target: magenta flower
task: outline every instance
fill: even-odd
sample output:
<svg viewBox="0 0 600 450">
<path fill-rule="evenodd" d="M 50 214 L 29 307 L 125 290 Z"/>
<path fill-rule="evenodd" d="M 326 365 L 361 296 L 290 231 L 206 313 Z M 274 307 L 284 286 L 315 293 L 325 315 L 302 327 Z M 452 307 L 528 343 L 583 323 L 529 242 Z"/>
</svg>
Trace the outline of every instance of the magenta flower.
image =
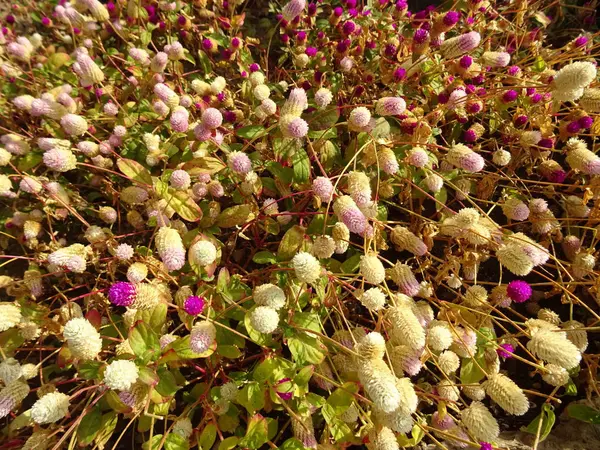
<svg viewBox="0 0 600 450">
<path fill-rule="evenodd" d="M 522 280 L 514 280 L 509 283 L 507 287 L 507 294 L 514 302 L 518 303 L 522 303 L 526 301 L 531 297 L 533 292 L 531 287 L 526 281 Z"/>
<path fill-rule="evenodd" d="M 499 356 L 504 359 L 512 358 L 512 354 L 514 353 L 514 348 L 513 344 L 505 343 L 500 345 L 498 349 L 496 350 L 498 355 Z"/>
<path fill-rule="evenodd" d="M 132 304 L 134 300 L 136 291 L 135 287 L 132 283 L 126 282 L 116 282 L 110 287 L 108 295 L 109 301 L 113 304 L 117 306 L 128 306 Z"/>
<path fill-rule="evenodd" d="M 194 316 L 199 315 L 203 310 L 205 306 L 205 300 L 203 297 L 195 296 L 189 296 L 184 302 L 184 309 L 187 314 Z"/>
</svg>

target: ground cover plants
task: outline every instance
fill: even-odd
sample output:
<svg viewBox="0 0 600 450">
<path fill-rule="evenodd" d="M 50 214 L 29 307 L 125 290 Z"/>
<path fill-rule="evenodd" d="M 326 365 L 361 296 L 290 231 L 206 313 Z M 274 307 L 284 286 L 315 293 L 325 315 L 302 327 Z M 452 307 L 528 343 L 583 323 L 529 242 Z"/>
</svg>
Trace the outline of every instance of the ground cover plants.
<svg viewBox="0 0 600 450">
<path fill-rule="evenodd" d="M 410 12 L 405 0 L 288 2 L 99 0 L 45 1 L 6 5 L 0 37 L 0 296 L 0 443 L 2 449 L 154 449 L 365 448 L 383 450 L 418 447 L 500 449 L 500 431 L 524 429 L 534 449 L 547 437 L 561 412 L 590 423 L 599 423 L 597 373 L 600 288 L 597 265 L 600 210 L 600 84 L 597 71 L 598 37 L 591 32 L 565 31 L 553 40 L 553 26 L 565 17 L 593 26 L 595 2 L 571 9 L 549 2 L 471 0 Z"/>
</svg>

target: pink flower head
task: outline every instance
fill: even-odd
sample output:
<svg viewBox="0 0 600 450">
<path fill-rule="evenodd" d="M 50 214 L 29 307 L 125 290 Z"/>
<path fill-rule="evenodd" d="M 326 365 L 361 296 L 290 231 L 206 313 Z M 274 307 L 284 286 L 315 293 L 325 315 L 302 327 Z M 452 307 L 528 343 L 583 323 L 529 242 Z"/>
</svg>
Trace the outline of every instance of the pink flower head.
<svg viewBox="0 0 600 450">
<path fill-rule="evenodd" d="M 126 282 L 116 282 L 110 287 L 108 295 L 109 301 L 113 304 L 117 306 L 128 306 L 132 304 L 135 298 L 136 291 L 135 287 L 132 283 Z"/>
<path fill-rule="evenodd" d="M 514 348 L 513 344 L 505 343 L 500 345 L 498 349 L 496 350 L 498 355 L 499 356 L 504 359 L 512 358 L 514 352 Z"/>
<path fill-rule="evenodd" d="M 230 153 L 228 159 L 228 165 L 231 170 L 236 173 L 244 175 L 252 170 L 252 166 L 251 162 L 249 158 L 245 153 L 239 151 L 235 151 Z"/>
<path fill-rule="evenodd" d="M 330 202 L 333 196 L 334 187 L 330 179 L 325 177 L 320 176 L 314 179 L 312 185 L 313 190 L 316 196 L 317 196 L 324 202 Z"/>
<path fill-rule="evenodd" d="M 189 112 L 185 108 L 181 106 L 177 106 L 174 110 L 170 118 L 170 124 L 174 131 L 179 132 L 187 132 L 189 125 L 188 121 L 189 119 Z"/>
<path fill-rule="evenodd" d="M 531 287 L 526 281 L 522 280 L 513 280 L 508 284 L 507 289 L 507 294 L 514 302 L 518 303 L 522 303 L 526 301 L 531 298 L 533 292 Z"/>
<path fill-rule="evenodd" d="M 301 138 L 307 135 L 309 128 L 307 122 L 301 118 L 297 117 L 292 120 L 292 121 L 288 123 L 286 131 L 289 136 L 293 138 Z"/>
<path fill-rule="evenodd" d="M 197 296 L 189 296 L 184 302 L 184 309 L 187 314 L 195 316 L 201 314 L 205 306 L 205 302 L 204 298 Z"/>
<path fill-rule="evenodd" d="M 305 8 L 306 4 L 306 0 L 291 0 L 283 7 L 282 14 L 283 18 L 287 21 L 291 21 L 301 14 Z"/>
<path fill-rule="evenodd" d="M 481 37 L 479 33 L 474 31 L 464 34 L 459 37 L 458 48 L 463 52 L 467 52 L 472 50 L 476 48 L 479 44 L 481 40 Z"/>
</svg>

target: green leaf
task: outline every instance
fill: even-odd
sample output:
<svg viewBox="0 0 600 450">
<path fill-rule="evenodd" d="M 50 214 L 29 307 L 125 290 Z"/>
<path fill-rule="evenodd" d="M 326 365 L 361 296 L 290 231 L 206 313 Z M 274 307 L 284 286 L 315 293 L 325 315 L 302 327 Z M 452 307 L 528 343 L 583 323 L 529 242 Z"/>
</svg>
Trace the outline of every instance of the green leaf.
<svg viewBox="0 0 600 450">
<path fill-rule="evenodd" d="M 328 128 L 330 129 L 322 130 L 310 130 L 307 134 L 309 138 L 313 139 L 322 140 L 326 140 L 333 139 L 337 138 L 337 130 L 334 128 Z"/>
<path fill-rule="evenodd" d="M 412 427 L 411 435 L 411 439 L 404 435 L 399 435 L 397 438 L 400 447 L 408 447 L 406 448 L 414 447 L 422 440 L 425 434 L 423 428 L 416 424 Z"/>
<path fill-rule="evenodd" d="M 189 440 L 175 433 L 171 433 L 167 435 L 165 440 L 164 447 L 165 450 L 189 450 Z"/>
<path fill-rule="evenodd" d="M 117 161 L 117 165 L 120 171 L 129 178 L 141 183 L 148 185 L 152 185 L 152 178 L 150 172 L 138 162 L 131 159 L 121 158 Z"/>
<path fill-rule="evenodd" d="M 246 433 L 243 439 L 239 443 L 239 447 L 246 447 L 250 449 L 257 449 L 259 448 L 268 441 L 268 424 L 265 418 L 258 413 L 249 419 Z"/>
<path fill-rule="evenodd" d="M 595 424 L 600 424 L 600 411 L 583 404 L 574 404 L 572 403 L 568 405 L 567 410 L 569 417 L 588 423 Z"/>
<path fill-rule="evenodd" d="M 313 365 L 308 365 L 300 370 L 294 378 L 294 383 L 300 387 L 306 388 L 311 378 L 314 373 L 315 369 Z"/>
<path fill-rule="evenodd" d="M 342 414 L 350 407 L 354 400 L 354 396 L 358 391 L 358 387 L 357 383 L 347 382 L 342 385 L 342 387 L 338 388 L 331 394 L 327 400 L 328 405 L 333 408 L 334 412 L 338 416 Z"/>
<path fill-rule="evenodd" d="M 310 130 L 327 130 L 333 127 L 337 122 L 340 116 L 339 109 L 335 105 L 324 110 L 316 110 L 311 114 L 307 116 L 306 120 L 310 126 Z"/>
<path fill-rule="evenodd" d="M 341 265 L 341 269 L 342 273 L 346 274 L 350 274 L 356 272 L 358 269 L 360 265 L 360 260 L 362 255 L 359 253 L 357 253 L 344 261 Z"/>
<path fill-rule="evenodd" d="M 95 443 L 98 448 L 104 448 L 105 444 L 109 441 L 116 427 L 118 420 L 118 414 L 113 411 L 103 414 L 100 423 L 100 429 L 99 433 L 95 436 Z"/>
<path fill-rule="evenodd" d="M 129 332 L 128 340 L 135 355 L 144 361 L 147 362 L 159 356 L 160 354 L 160 347 L 158 335 L 144 322 L 138 322 Z"/>
<path fill-rule="evenodd" d="M 273 161 L 266 161 L 265 166 L 270 173 L 274 176 L 279 179 L 288 184 L 291 183 L 294 175 L 293 169 L 287 167 L 283 167 L 279 162 Z"/>
<path fill-rule="evenodd" d="M 48 67 L 54 71 L 56 71 L 66 64 L 71 60 L 70 56 L 66 53 L 58 52 L 53 54 L 48 57 L 47 62 Z"/>
<path fill-rule="evenodd" d="M 159 383 L 155 386 L 155 390 L 161 395 L 165 397 L 169 397 L 174 395 L 180 388 L 178 385 L 174 375 L 167 369 L 167 368 L 163 367 L 158 370 L 157 374 L 159 378 Z"/>
<path fill-rule="evenodd" d="M 308 156 L 305 150 L 301 149 L 296 151 L 293 155 L 292 160 L 294 175 L 294 181 L 298 183 L 303 183 L 309 180 L 310 172 L 310 161 Z"/>
<path fill-rule="evenodd" d="M 294 359 L 299 365 L 312 364 L 319 364 L 325 359 L 326 350 L 319 340 L 314 337 L 310 336 L 305 333 L 298 333 L 294 336 L 288 338 L 287 344 Z"/>
<path fill-rule="evenodd" d="M 283 378 L 292 378 L 294 371 L 294 364 L 288 360 L 278 357 L 271 358 L 267 358 L 258 365 L 254 371 L 253 378 L 260 383 L 263 383 L 269 381 L 273 383 L 282 379 Z"/>
<path fill-rule="evenodd" d="M 485 360 L 483 356 L 483 352 L 478 352 L 475 358 L 463 358 L 461 363 L 460 378 L 462 384 L 473 384 L 477 383 L 485 377 L 485 373 L 479 368 L 485 366 Z M 477 362 L 476 364 L 475 359 Z"/>
<path fill-rule="evenodd" d="M 447 201 L 448 196 L 448 192 L 446 188 L 447 187 L 442 187 L 439 191 L 434 194 L 434 198 L 437 200 L 436 203 L 436 210 L 439 211 L 444 208 L 445 205 Z"/>
<path fill-rule="evenodd" d="M 252 259 L 254 263 L 261 264 L 273 264 L 277 262 L 276 256 L 271 252 L 267 251 L 260 251 L 255 254 Z"/>
<path fill-rule="evenodd" d="M 286 232 L 281 241 L 278 250 L 277 257 L 280 261 L 291 260 L 299 250 L 304 241 L 305 232 L 305 228 L 299 225 L 295 225 Z"/>
<path fill-rule="evenodd" d="M 149 44 L 152 39 L 152 32 L 148 30 L 147 30 L 140 32 L 140 41 L 143 47 L 145 47 Z"/>
<path fill-rule="evenodd" d="M 206 75 L 210 74 L 212 70 L 210 60 L 207 54 L 207 53 L 202 50 L 198 50 L 199 64 L 201 66 L 204 73 Z"/>
<path fill-rule="evenodd" d="M 306 447 L 302 444 L 302 442 L 295 438 L 289 438 L 280 446 L 280 450 L 305 450 Z"/>
<path fill-rule="evenodd" d="M 102 414 L 99 406 L 96 406 L 83 417 L 77 429 L 77 438 L 79 446 L 84 447 L 92 443 L 99 432 L 101 428 L 102 418 Z"/>
<path fill-rule="evenodd" d="M 541 56 L 538 56 L 532 66 L 531 69 L 532 70 L 539 73 L 543 72 L 546 68 L 546 64 L 544 60 Z"/>
<path fill-rule="evenodd" d="M 238 444 L 240 438 L 235 436 L 234 436 L 224 439 L 219 445 L 218 450 L 230 450 L 236 448 Z"/>
<path fill-rule="evenodd" d="M 246 204 L 242 205 L 236 205 L 228 208 L 223 211 L 219 215 L 216 220 L 216 225 L 220 227 L 227 228 L 233 227 L 244 224 L 253 219 L 252 208 Z"/>
<path fill-rule="evenodd" d="M 97 379 L 99 371 L 102 366 L 102 363 L 98 361 L 85 361 L 78 366 L 78 372 L 81 377 L 87 380 Z"/>
<path fill-rule="evenodd" d="M 340 418 L 336 417 L 336 413 L 334 408 L 330 404 L 325 404 L 321 410 L 323 416 L 329 427 L 330 434 L 335 440 L 337 442 L 348 439 L 352 434 L 352 432 L 348 425 L 343 422 Z"/>
<path fill-rule="evenodd" d="M 18 162 L 17 167 L 19 170 L 24 172 L 28 171 L 42 162 L 43 156 L 38 153 L 31 152 L 26 155 L 20 157 Z"/>
<path fill-rule="evenodd" d="M 260 125 L 250 125 L 237 129 L 235 134 L 239 137 L 247 139 L 254 139 L 258 138 L 262 136 L 266 133 L 265 127 Z"/>
<path fill-rule="evenodd" d="M 203 450 L 210 450 L 215 442 L 217 434 L 217 428 L 213 423 L 209 423 L 202 431 L 198 439 L 198 447 Z"/>
<path fill-rule="evenodd" d="M 251 382 L 246 384 L 242 389 L 238 391 L 236 399 L 239 404 L 243 406 L 247 410 L 250 415 L 260 410 L 264 407 L 265 403 L 265 394 L 263 389 L 259 383 L 255 382 Z"/>
<path fill-rule="evenodd" d="M 237 346 L 231 345 L 218 345 L 217 349 L 217 353 L 222 356 L 229 359 L 236 359 L 240 357 L 241 356 L 241 352 Z"/>
<path fill-rule="evenodd" d="M 159 382 L 159 378 L 153 368 L 146 366 L 142 366 L 144 367 L 139 367 L 139 380 L 143 383 L 149 386 L 156 386 Z"/>
<path fill-rule="evenodd" d="M 131 408 L 123 403 L 117 393 L 112 390 L 106 392 L 104 397 L 111 408 L 117 413 L 127 413 L 131 412 Z"/>
<path fill-rule="evenodd" d="M 573 381 L 574 380 L 570 377 L 568 382 L 565 386 L 565 395 L 572 396 L 573 396 L 577 395 L 578 389 L 577 391 L 577 387 Z"/>
<path fill-rule="evenodd" d="M 199 221 L 202 217 L 202 211 L 201 209 L 187 192 L 183 191 L 179 191 L 169 187 L 167 184 L 159 180 L 156 180 L 155 187 L 157 194 L 167 201 L 168 205 L 173 208 L 182 219 L 192 222 Z"/>
<path fill-rule="evenodd" d="M 542 442 L 550 433 L 555 422 L 555 416 L 552 405 L 547 404 L 543 404 L 541 413 L 526 427 L 522 427 L 521 431 L 537 435 L 539 428 L 540 432 L 539 434 L 540 438 L 539 441 Z M 540 420 L 542 422 L 540 428 Z"/>
<path fill-rule="evenodd" d="M 292 321 L 294 325 L 300 328 L 304 328 L 309 329 L 316 332 L 321 332 L 321 327 L 319 317 L 315 312 L 298 312 L 293 315 Z"/>
</svg>

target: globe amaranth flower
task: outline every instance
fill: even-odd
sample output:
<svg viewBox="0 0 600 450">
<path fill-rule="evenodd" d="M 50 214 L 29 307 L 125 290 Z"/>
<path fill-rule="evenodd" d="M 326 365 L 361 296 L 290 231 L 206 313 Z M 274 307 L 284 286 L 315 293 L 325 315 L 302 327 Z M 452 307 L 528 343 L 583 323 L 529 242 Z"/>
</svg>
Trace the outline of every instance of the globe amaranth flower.
<svg viewBox="0 0 600 450">
<path fill-rule="evenodd" d="M 507 289 L 507 294 L 514 302 L 518 303 L 522 303 L 526 301 L 531 297 L 533 292 L 531 286 L 526 282 L 522 280 L 513 280 L 508 284 Z"/>
<path fill-rule="evenodd" d="M 398 286 L 401 293 L 411 297 L 416 295 L 420 291 L 420 286 L 411 269 L 408 265 L 398 262 L 389 270 L 389 274 L 392 279 Z"/>
<path fill-rule="evenodd" d="M 223 117 L 221 113 L 218 109 L 214 108 L 208 108 L 202 113 L 201 120 L 203 125 L 208 129 L 215 129 L 221 126 L 223 121 Z"/>
<path fill-rule="evenodd" d="M 253 310 L 251 311 L 249 317 L 250 323 L 254 329 L 262 333 L 269 334 L 273 332 L 277 327 L 279 323 L 279 316 L 276 310 L 268 306 L 258 306 Z"/>
<path fill-rule="evenodd" d="M 480 33 L 473 31 L 444 41 L 441 46 L 441 53 L 448 59 L 453 59 L 476 48 L 479 44 L 481 40 Z"/>
<path fill-rule="evenodd" d="M 94 326 L 86 319 L 82 317 L 76 317 L 67 322 L 63 330 L 63 335 L 70 351 L 73 357 L 83 360 L 88 360 L 95 359 L 102 349 L 102 341 L 100 335 Z"/>
<path fill-rule="evenodd" d="M 363 213 L 358 207 L 352 197 L 348 196 L 341 196 L 334 202 L 334 212 L 340 221 L 344 223 L 351 232 L 361 235 L 366 231 L 368 223 L 367 219 Z"/>
<path fill-rule="evenodd" d="M 137 380 L 139 377 L 139 370 L 134 362 L 127 360 L 115 360 L 106 367 L 104 374 L 104 382 L 110 389 L 122 391 L 128 391 Z"/>
<path fill-rule="evenodd" d="M 353 109 L 350 113 L 348 120 L 350 126 L 357 128 L 361 128 L 366 127 L 369 123 L 371 119 L 371 113 L 367 108 L 363 107 L 358 107 Z"/>
<path fill-rule="evenodd" d="M 316 105 L 320 108 L 324 108 L 330 104 L 333 99 L 333 96 L 330 90 L 326 88 L 320 88 L 315 94 L 314 98 L 315 100 Z"/>
<path fill-rule="evenodd" d="M 375 106 L 377 114 L 381 116 L 393 116 L 402 114 L 406 109 L 406 102 L 400 97 L 383 97 L 378 100 Z"/>
<path fill-rule="evenodd" d="M 178 170 L 173 171 L 170 177 L 169 181 L 172 187 L 178 190 L 185 190 L 189 188 L 191 184 L 191 178 L 187 171 L 180 169 L 176 169 Z"/>
<path fill-rule="evenodd" d="M 283 290 L 277 286 L 270 283 L 266 283 L 255 288 L 253 292 L 253 297 L 256 304 L 260 306 L 267 306 L 272 308 L 278 310 L 284 307 L 286 302 L 286 297 Z"/>
<path fill-rule="evenodd" d="M 332 199 L 334 190 L 334 186 L 329 178 L 321 176 L 314 178 L 312 183 L 312 187 L 315 194 L 321 201 L 326 202 L 330 202 Z"/>
<path fill-rule="evenodd" d="M 187 314 L 195 316 L 201 314 L 204 309 L 206 303 L 204 297 L 194 296 L 189 296 L 184 302 L 183 308 Z"/>
<path fill-rule="evenodd" d="M 65 114 L 60 120 L 61 125 L 64 131 L 69 135 L 76 136 L 80 136 L 84 134 L 88 129 L 88 124 L 85 118 L 81 116 L 74 114 Z"/>
<path fill-rule="evenodd" d="M 506 376 L 500 373 L 496 373 L 489 376 L 487 381 L 482 384 L 488 396 L 509 414 L 520 416 L 526 413 L 529 408 L 529 401 L 519 386 Z"/>
<path fill-rule="evenodd" d="M 119 261 L 126 261 L 132 258 L 134 254 L 134 250 L 132 246 L 128 244 L 124 243 L 118 245 L 115 251 L 115 255 Z"/>
<path fill-rule="evenodd" d="M 289 22 L 293 20 L 303 12 L 306 6 L 306 0 L 290 0 L 284 7 L 282 10 L 283 19 Z"/>
<path fill-rule="evenodd" d="M 306 136 L 308 132 L 309 128 L 308 123 L 300 117 L 294 117 L 289 115 L 287 116 L 282 116 L 280 120 L 280 126 L 282 133 L 285 137 L 294 138 L 302 138 Z"/>
<path fill-rule="evenodd" d="M 186 252 L 180 235 L 175 229 L 168 227 L 160 227 L 156 235 L 156 247 L 159 255 L 166 268 L 171 271 L 181 269 L 185 263 Z"/>
<path fill-rule="evenodd" d="M 252 165 L 250 160 L 248 156 L 244 153 L 240 151 L 234 151 L 229 154 L 227 163 L 229 168 L 234 172 L 238 174 L 246 174 L 252 170 Z"/>
<path fill-rule="evenodd" d="M 173 110 L 170 119 L 170 124 L 174 131 L 184 133 L 188 130 L 189 126 L 189 113 L 185 107 L 181 106 L 176 106 Z"/>
<path fill-rule="evenodd" d="M 28 384 L 20 380 L 13 380 L 9 382 L 5 382 L 5 386 L 0 391 L 0 418 L 3 418 L 9 415 L 12 410 L 13 410 L 26 398 L 30 391 Z"/>
<path fill-rule="evenodd" d="M 43 158 L 43 162 L 48 168 L 57 172 L 66 172 L 75 169 L 77 161 L 76 156 L 70 150 L 66 149 L 59 148 L 55 148 L 49 150 L 44 153 Z"/>
<path fill-rule="evenodd" d="M 291 266 L 294 270 L 295 274 L 299 281 L 307 283 L 311 283 L 317 281 L 321 275 L 321 266 L 318 260 L 312 255 L 306 252 L 299 252 L 291 259 Z"/>
<path fill-rule="evenodd" d="M 482 170 L 485 164 L 484 159 L 479 155 L 463 144 L 456 144 L 451 147 L 446 156 L 446 161 L 456 167 L 458 167 L 468 172 L 478 172 Z"/>
<path fill-rule="evenodd" d="M 70 404 L 70 400 L 68 395 L 58 392 L 51 392 L 46 394 L 34 403 L 31 409 L 31 418 L 36 424 L 41 425 L 57 422 L 65 417 L 68 412 Z"/>
<path fill-rule="evenodd" d="M 527 344 L 527 348 L 536 356 L 551 364 L 555 364 L 568 370 L 578 366 L 581 360 L 581 354 L 578 349 L 566 336 L 565 332 L 557 332 L 552 329 L 541 329 L 531 331 L 532 335 L 531 339 Z"/>
<path fill-rule="evenodd" d="M 295 88 L 291 90 L 291 91 L 286 101 L 281 109 L 281 116 L 290 115 L 295 117 L 299 117 L 302 113 L 308 106 L 308 102 L 306 92 L 303 88 Z"/>
<path fill-rule="evenodd" d="M 390 233 L 390 239 L 395 246 L 401 251 L 408 251 L 417 256 L 422 256 L 428 251 L 427 247 L 423 241 L 408 229 L 400 226 L 395 226 Z"/>
<path fill-rule="evenodd" d="M 512 358 L 514 351 L 514 347 L 512 344 L 508 343 L 502 343 L 496 351 L 499 357 L 506 359 Z"/>
<path fill-rule="evenodd" d="M 201 266 L 207 266 L 211 264 L 216 261 L 217 255 L 217 249 L 213 243 L 209 241 L 204 240 L 200 240 L 195 243 L 189 250 L 189 258 L 191 263 L 197 264 Z"/>
<path fill-rule="evenodd" d="M 378 287 L 374 287 L 367 290 L 359 297 L 360 303 L 364 306 L 370 311 L 375 312 L 381 310 L 385 307 L 386 300 L 386 296 L 384 292 Z"/>
<path fill-rule="evenodd" d="M 553 99 L 561 101 L 574 101 L 583 96 L 584 89 L 589 86 L 596 77 L 597 69 L 595 65 L 587 61 L 578 61 L 570 64 L 559 70 L 554 77 L 551 84 Z"/>
<path fill-rule="evenodd" d="M 577 138 L 570 138 L 567 142 L 567 154 L 566 161 L 572 168 L 580 171 L 586 174 L 593 175 L 600 174 L 600 157 L 588 149 L 586 142 Z"/>
<path fill-rule="evenodd" d="M 361 256 L 359 265 L 361 274 L 368 283 L 374 284 L 378 284 L 382 283 L 385 279 L 385 269 L 382 262 L 379 259 L 376 254 L 372 253 Z"/>
<path fill-rule="evenodd" d="M 73 245 L 56 250 L 48 256 L 48 262 L 61 268 L 69 270 L 76 273 L 81 273 L 85 272 L 86 266 L 86 258 L 85 247 L 81 244 L 73 244 Z"/>
<path fill-rule="evenodd" d="M 216 327 L 210 322 L 205 321 L 194 324 L 190 334 L 190 349 L 196 353 L 205 353 L 212 345 L 216 337 Z"/>
</svg>

